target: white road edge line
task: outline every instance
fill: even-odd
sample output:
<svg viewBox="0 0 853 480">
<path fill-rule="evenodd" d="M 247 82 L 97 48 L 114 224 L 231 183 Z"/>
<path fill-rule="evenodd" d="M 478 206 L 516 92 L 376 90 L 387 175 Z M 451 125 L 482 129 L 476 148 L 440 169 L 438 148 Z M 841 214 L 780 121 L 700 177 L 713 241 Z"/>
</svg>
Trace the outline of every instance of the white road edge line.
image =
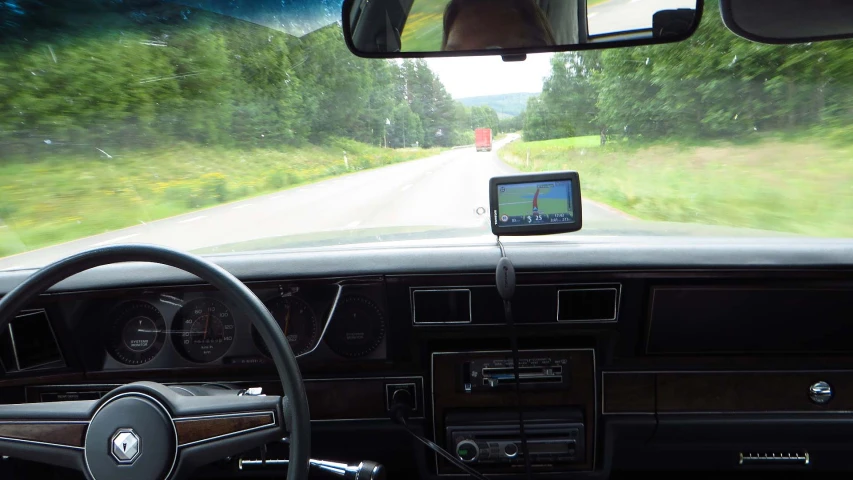
<svg viewBox="0 0 853 480">
<path fill-rule="evenodd" d="M 195 217 L 189 219 L 177 222 L 177 223 L 182 224 L 194 222 L 198 220 L 199 220 L 203 219 L 207 217 L 206 215 L 203 215 Z"/>
<path fill-rule="evenodd" d="M 254 205 L 251 203 L 247 203 L 249 204 L 245 204 L 232 207 L 232 210 L 240 209 Z"/>
<path fill-rule="evenodd" d="M 360 224 L 362 222 L 358 221 L 353 221 L 346 225 L 345 228 L 350 229 L 350 228 L 354 228 Z"/>
<path fill-rule="evenodd" d="M 135 237 L 139 235 L 138 232 L 137 234 L 133 234 L 122 236 L 96 243 L 91 245 L 91 247 L 94 247 L 106 245 L 111 243 L 120 241 Z"/>
</svg>

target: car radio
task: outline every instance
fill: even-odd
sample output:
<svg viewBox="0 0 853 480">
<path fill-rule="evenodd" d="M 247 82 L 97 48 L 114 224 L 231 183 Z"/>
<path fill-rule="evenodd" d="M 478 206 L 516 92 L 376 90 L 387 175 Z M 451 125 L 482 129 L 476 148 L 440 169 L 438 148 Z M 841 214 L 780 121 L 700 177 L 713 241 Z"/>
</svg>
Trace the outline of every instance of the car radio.
<svg viewBox="0 0 853 480">
<path fill-rule="evenodd" d="M 515 388 L 515 370 L 512 357 L 496 355 L 490 358 L 477 358 L 462 364 L 462 388 L 466 393 L 479 392 L 492 392 L 498 390 L 511 390 Z M 531 390 L 565 389 L 570 387 L 570 380 L 568 355 L 558 353 L 553 355 L 531 356 L 525 356 L 519 359 L 518 372 L 518 383 L 520 388 L 526 391 Z"/>
<path fill-rule="evenodd" d="M 452 449 L 452 453 L 464 462 L 471 464 L 495 466 L 511 466 L 524 464 L 524 451 L 518 423 L 518 414 L 514 411 L 505 411 L 485 414 L 479 413 L 455 412 L 447 416 L 446 429 L 447 443 Z M 559 409 L 545 412 L 525 412 L 524 419 L 525 433 L 531 466 L 535 467 L 564 465 L 583 462 L 585 455 L 585 441 L 583 415 L 579 410 L 569 409 Z"/>
</svg>

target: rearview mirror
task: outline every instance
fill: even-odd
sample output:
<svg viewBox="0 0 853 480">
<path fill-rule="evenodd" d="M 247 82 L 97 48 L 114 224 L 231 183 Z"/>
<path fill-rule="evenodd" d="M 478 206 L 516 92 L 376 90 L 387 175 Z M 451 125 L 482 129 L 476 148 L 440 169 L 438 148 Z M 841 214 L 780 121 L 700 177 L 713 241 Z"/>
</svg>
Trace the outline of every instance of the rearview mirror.
<svg viewBox="0 0 853 480">
<path fill-rule="evenodd" d="M 726 26 L 736 34 L 747 39 L 763 43 L 778 44 L 799 43 L 825 40 L 849 38 L 853 37 L 853 24 L 851 20 L 853 13 L 853 3 L 849 0 L 721 0 L 721 11 Z"/>
<path fill-rule="evenodd" d="M 474 55 L 510 55 L 664 43 L 685 40 L 696 30 L 702 14 L 702 0 L 344 0 L 342 20 L 345 39 L 350 50 L 358 56 L 387 58 Z"/>
</svg>

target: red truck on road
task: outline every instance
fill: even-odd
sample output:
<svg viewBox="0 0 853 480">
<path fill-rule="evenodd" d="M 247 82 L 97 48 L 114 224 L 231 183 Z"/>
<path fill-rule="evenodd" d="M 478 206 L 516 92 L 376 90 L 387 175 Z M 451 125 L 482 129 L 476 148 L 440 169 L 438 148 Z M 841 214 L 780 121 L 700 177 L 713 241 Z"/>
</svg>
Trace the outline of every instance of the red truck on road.
<svg viewBox="0 0 853 480">
<path fill-rule="evenodd" d="M 477 152 L 484 151 L 491 151 L 492 147 L 492 132 L 490 128 L 479 128 L 475 130 L 475 147 Z"/>
</svg>

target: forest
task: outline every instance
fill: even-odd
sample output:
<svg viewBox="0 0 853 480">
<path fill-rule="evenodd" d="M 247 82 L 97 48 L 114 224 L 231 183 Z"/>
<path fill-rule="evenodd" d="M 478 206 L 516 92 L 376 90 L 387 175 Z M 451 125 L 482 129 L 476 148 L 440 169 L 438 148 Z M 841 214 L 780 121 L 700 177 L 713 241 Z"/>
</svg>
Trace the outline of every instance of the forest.
<svg viewBox="0 0 853 480">
<path fill-rule="evenodd" d="M 278 145 L 322 144 L 326 139 L 339 137 L 385 147 L 443 147 L 471 143 L 473 127 L 498 126 L 496 113 L 488 107 L 470 109 L 453 100 L 424 61 L 376 61 L 355 57 L 346 48 L 339 23 L 334 23 L 300 38 L 241 20 L 159 1 L 108 2 L 95 0 L 47 3 L 28 0 L 0 3 L 0 140 L 0 155 L 5 159 L 64 151 L 100 149 L 111 154 L 117 149 L 145 148 L 177 141 L 212 146 L 268 147 Z"/>
<path fill-rule="evenodd" d="M 544 80 L 541 96 L 530 99 L 525 112 L 524 137 L 528 141 L 604 133 L 618 138 L 737 139 L 761 133 L 778 131 L 795 132 L 814 129 L 844 129 L 853 119 L 853 97 L 849 94 L 853 75 L 853 52 L 848 41 L 820 42 L 782 46 L 761 44 L 742 39 L 729 32 L 721 21 L 717 0 L 708 0 L 699 30 L 687 41 L 666 45 L 558 54 L 553 57 L 551 75 Z"/>
<path fill-rule="evenodd" d="M 261 12 L 257 23 L 165 0 L 19 0 L 0 4 L 0 256 L 96 234 L 349 173 L 436 154 L 443 148 L 473 143 L 473 128 L 484 127 L 500 128 L 496 112 L 488 107 L 469 108 L 454 100 L 425 61 L 362 60 L 348 51 L 337 21 L 298 37 L 269 26 L 275 16 Z M 205 2 L 240 10 L 260 3 Z"/>
<path fill-rule="evenodd" d="M 721 20 L 717 0 L 708 0 L 699 30 L 687 41 L 665 45 L 560 54 L 555 54 L 540 96 L 529 99 L 523 121 L 523 142 L 514 142 L 498 153 L 505 161 L 524 171 L 578 170 L 585 198 L 609 205 L 639 219 L 749 229 L 725 234 L 765 234 L 772 232 L 841 237 L 853 237 L 853 189 L 853 94 L 853 44 L 847 40 L 787 45 L 765 45 L 742 39 L 727 30 Z M 592 217 L 583 228 L 596 228 Z"/>
</svg>

